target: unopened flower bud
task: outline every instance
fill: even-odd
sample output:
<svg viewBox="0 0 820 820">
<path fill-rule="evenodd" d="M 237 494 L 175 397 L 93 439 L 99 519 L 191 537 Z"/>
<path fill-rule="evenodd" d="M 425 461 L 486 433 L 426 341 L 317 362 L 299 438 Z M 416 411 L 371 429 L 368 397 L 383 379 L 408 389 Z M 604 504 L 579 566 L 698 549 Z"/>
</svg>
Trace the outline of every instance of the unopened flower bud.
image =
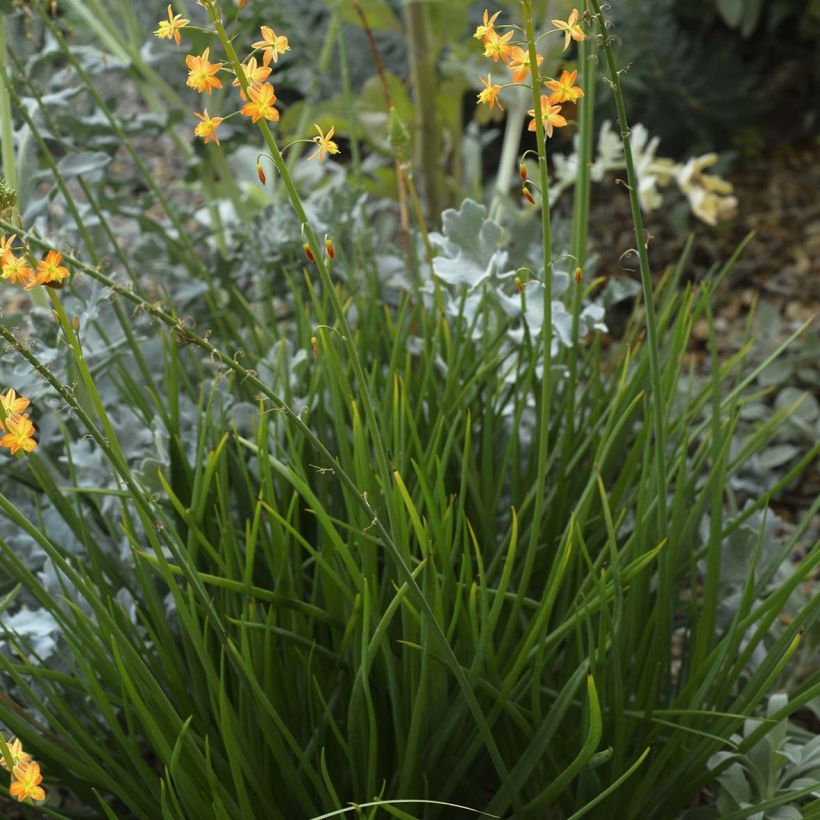
<svg viewBox="0 0 820 820">
<path fill-rule="evenodd" d="M 304 242 L 302 246 L 306 257 L 308 262 L 312 263 L 316 260 L 308 242 Z"/>
<path fill-rule="evenodd" d="M 311 337 L 311 344 L 313 349 L 314 357 L 318 359 L 319 351 L 319 343 L 318 339 L 315 335 Z"/>
<path fill-rule="evenodd" d="M 72 327 L 75 333 L 79 332 L 80 326 L 80 321 L 79 316 L 75 314 L 72 318 Z"/>
<path fill-rule="evenodd" d="M 582 276 L 583 272 L 580 266 L 576 267 L 574 276 L 576 284 L 580 284 L 582 280 Z"/>
<path fill-rule="evenodd" d="M 522 188 L 522 195 L 530 204 L 535 205 L 535 200 L 531 192 L 525 184 Z"/>
<path fill-rule="evenodd" d="M 521 280 L 518 276 L 514 276 L 514 283 L 521 294 L 524 294 L 525 290 L 524 286 Z"/>
<path fill-rule="evenodd" d="M 256 164 L 257 172 L 260 182 L 264 186 L 266 183 L 266 176 L 263 168 L 260 162 Z"/>
<path fill-rule="evenodd" d="M 525 165 L 522 160 L 519 165 L 519 175 L 523 183 L 527 180 L 527 170 Z"/>
<path fill-rule="evenodd" d="M 325 239 L 325 248 L 328 258 L 332 260 L 335 259 L 335 250 L 331 239 L 329 237 Z"/>
</svg>

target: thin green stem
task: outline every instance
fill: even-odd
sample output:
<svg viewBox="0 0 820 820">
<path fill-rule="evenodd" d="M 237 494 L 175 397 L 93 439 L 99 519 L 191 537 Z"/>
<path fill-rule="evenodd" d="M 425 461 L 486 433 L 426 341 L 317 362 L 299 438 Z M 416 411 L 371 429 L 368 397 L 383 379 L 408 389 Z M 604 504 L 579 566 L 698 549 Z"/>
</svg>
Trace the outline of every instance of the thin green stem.
<svg viewBox="0 0 820 820">
<path fill-rule="evenodd" d="M 542 235 L 543 253 L 543 315 L 542 338 L 543 374 L 541 384 L 537 439 L 537 466 L 533 517 L 527 553 L 527 562 L 522 580 L 522 590 L 526 589 L 540 532 L 544 509 L 544 491 L 546 480 L 546 468 L 549 451 L 549 434 L 552 387 L 552 279 L 553 268 L 549 199 L 548 163 L 546 148 L 546 139 L 540 101 L 541 80 L 539 73 L 531 0 L 522 0 L 526 35 L 531 71 L 532 91 L 539 170 L 539 184 L 541 192 Z"/>
<path fill-rule="evenodd" d="M 599 0 L 590 0 L 601 34 L 601 39 L 608 69 L 610 86 L 613 92 L 623 146 L 631 213 L 634 226 L 646 317 L 647 345 L 650 365 L 651 395 L 655 441 L 658 537 L 662 537 L 667 529 L 667 489 L 665 443 L 665 416 L 660 365 L 658 330 L 651 273 L 647 250 L 647 240 L 644 228 L 638 193 L 638 182 L 631 149 L 630 134 L 619 72 L 616 65 L 606 21 L 601 11 Z"/>
<path fill-rule="evenodd" d="M 19 213 L 19 201 L 20 193 L 17 189 L 16 178 L 16 163 L 13 134 L 13 125 L 9 92 L 10 86 L 8 74 L 8 55 L 6 37 L 5 15 L 0 12 L 0 73 L 2 77 L 0 84 L 0 140 L 2 140 L 2 164 L 3 172 L 7 185 L 17 192 L 18 203 L 15 207 L 15 213 Z"/>
</svg>

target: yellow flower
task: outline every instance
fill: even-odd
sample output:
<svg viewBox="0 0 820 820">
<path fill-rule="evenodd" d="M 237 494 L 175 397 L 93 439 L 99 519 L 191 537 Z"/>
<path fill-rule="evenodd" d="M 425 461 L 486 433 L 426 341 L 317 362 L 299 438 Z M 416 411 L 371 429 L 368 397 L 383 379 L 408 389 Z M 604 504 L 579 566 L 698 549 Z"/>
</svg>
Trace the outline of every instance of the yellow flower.
<svg viewBox="0 0 820 820">
<path fill-rule="evenodd" d="M 564 32 L 564 51 L 568 48 L 571 39 L 576 41 L 580 41 L 584 40 L 586 36 L 578 23 L 579 15 L 578 9 L 574 8 L 566 21 L 560 20 L 552 20 L 552 24 L 556 29 Z"/>
<path fill-rule="evenodd" d="M 553 132 L 553 128 L 563 127 L 567 125 L 567 120 L 560 114 L 561 106 L 551 105 L 550 98 L 546 95 L 541 95 L 540 99 L 542 120 L 547 137 L 551 137 Z M 535 112 L 532 108 L 527 114 L 533 118 L 529 124 L 528 130 L 535 131 L 536 127 Z"/>
<path fill-rule="evenodd" d="M 23 285 L 28 288 L 36 282 L 33 271 L 29 266 L 24 258 L 15 256 L 11 251 L 7 251 L 3 256 L 2 261 L 2 278 L 6 279 L 12 283 L 17 283 Z"/>
<path fill-rule="evenodd" d="M 186 56 L 186 64 L 189 70 L 189 74 L 186 84 L 199 92 L 205 91 L 210 94 L 214 88 L 222 88 L 221 80 L 215 76 L 222 67 L 223 63 L 210 63 L 209 58 L 209 48 L 206 48 L 200 57 L 190 54 Z"/>
<path fill-rule="evenodd" d="M 584 96 L 583 90 L 579 87 L 574 85 L 577 77 L 577 70 L 569 71 L 563 70 L 559 79 L 546 82 L 547 87 L 553 91 L 549 98 L 550 103 L 576 102 L 580 98 Z"/>
<path fill-rule="evenodd" d="M 324 161 L 326 154 L 330 154 L 334 155 L 339 153 L 338 145 L 331 139 L 335 131 L 335 127 L 331 127 L 326 135 L 318 124 L 314 124 L 314 127 L 317 131 L 319 135 L 312 138 L 313 142 L 318 146 L 317 150 L 307 159 L 319 158 L 320 162 Z"/>
<path fill-rule="evenodd" d="M 260 30 L 262 35 L 263 39 L 252 44 L 253 49 L 263 49 L 263 62 L 264 66 L 268 66 L 272 60 L 276 63 L 280 55 L 289 50 L 288 38 L 283 35 L 276 35 L 275 31 L 267 26 L 261 26 Z"/>
<path fill-rule="evenodd" d="M 31 759 L 31 755 L 23 751 L 21 742 L 19 738 L 15 738 L 6 744 L 12 760 L 12 769 L 18 765 L 28 763 Z M 8 391 L 5 397 L 1 397 L 4 408 L 7 407 L 6 399 L 10 393 L 14 397 L 14 389 Z M 6 762 L 5 757 L 0 753 L 0 765 L 3 768 L 8 768 Z M 28 404 L 28 399 L 22 399 L 25 403 L 23 410 Z M 0 430 L 2 426 L 0 423 Z"/>
<path fill-rule="evenodd" d="M 38 801 L 45 800 L 45 790 L 39 785 L 42 781 L 39 764 L 33 762 L 16 766 L 13 770 L 13 778 L 9 788 L 9 794 L 21 802 L 29 798 Z"/>
<path fill-rule="evenodd" d="M 495 21 L 501 12 L 499 11 L 495 12 L 491 18 L 488 18 L 488 10 L 485 9 L 483 16 L 483 24 L 478 26 L 473 36 L 477 39 L 483 39 L 485 43 L 487 38 L 491 33 L 495 33 L 494 24 Z"/>
<path fill-rule="evenodd" d="M 484 44 L 485 48 L 483 56 L 492 58 L 495 63 L 500 58 L 507 59 L 513 47 L 508 44 L 513 35 L 513 31 L 510 31 L 505 34 L 500 36 L 493 30 L 487 37 Z"/>
<path fill-rule="evenodd" d="M 189 24 L 190 20 L 184 18 L 179 14 L 174 15 L 172 9 L 172 5 L 168 4 L 167 10 L 168 14 L 168 21 L 163 20 L 158 23 L 158 29 L 154 31 L 155 36 L 162 39 L 174 39 L 178 47 L 181 40 L 180 30 Z"/>
<path fill-rule="evenodd" d="M 265 82 L 272 71 L 271 67 L 263 65 L 259 66 L 255 57 L 251 57 L 242 68 L 244 76 L 247 82 L 248 86 L 252 87 L 257 84 Z M 247 99 L 244 92 L 241 89 L 241 83 L 239 77 L 236 77 L 231 85 L 236 87 L 240 87 L 240 95 L 243 100 Z"/>
<path fill-rule="evenodd" d="M 38 266 L 36 279 L 36 283 L 45 285 L 60 284 L 70 276 L 68 269 L 60 264 L 62 257 L 61 253 L 53 250 L 48 252 L 46 258 L 41 261 Z"/>
<path fill-rule="evenodd" d="M 519 83 L 526 79 L 530 72 L 530 56 L 528 50 L 517 46 L 512 46 L 507 59 L 507 66 L 512 72 L 512 83 Z M 537 57 L 537 64 L 540 65 L 543 61 L 543 56 L 539 54 Z"/>
<path fill-rule="evenodd" d="M 279 119 L 279 112 L 274 106 L 276 99 L 273 85 L 265 83 L 249 89 L 249 94 L 251 101 L 246 103 L 241 112 L 243 115 L 251 117 L 254 123 L 263 118 L 267 120 L 275 121 Z"/>
<path fill-rule="evenodd" d="M 219 146 L 219 139 L 216 130 L 223 121 L 222 117 L 211 117 L 208 113 L 207 108 L 204 108 L 204 115 L 198 112 L 194 112 L 194 115 L 202 121 L 196 125 L 194 131 L 195 136 L 202 138 L 207 143 L 213 139 Z"/>
<path fill-rule="evenodd" d="M 31 452 L 36 448 L 37 444 L 33 437 L 36 431 L 27 414 L 8 419 L 4 422 L 7 432 L 0 440 L 0 446 L 9 448 L 12 455 L 16 454 L 20 450 L 27 452 Z M 29 765 L 38 765 L 34 763 Z"/>
<path fill-rule="evenodd" d="M 493 85 L 491 75 L 489 73 L 486 80 L 479 76 L 480 80 L 485 87 L 477 96 L 477 100 L 479 104 L 484 103 L 488 104 L 491 110 L 496 103 L 503 112 L 503 107 L 498 99 L 498 95 L 502 89 L 500 85 Z"/>
<path fill-rule="evenodd" d="M 0 235 L 0 257 L 3 257 L 6 253 L 11 251 L 11 246 L 16 238 L 16 236 L 11 234 L 8 238 L 4 235 Z"/>
</svg>

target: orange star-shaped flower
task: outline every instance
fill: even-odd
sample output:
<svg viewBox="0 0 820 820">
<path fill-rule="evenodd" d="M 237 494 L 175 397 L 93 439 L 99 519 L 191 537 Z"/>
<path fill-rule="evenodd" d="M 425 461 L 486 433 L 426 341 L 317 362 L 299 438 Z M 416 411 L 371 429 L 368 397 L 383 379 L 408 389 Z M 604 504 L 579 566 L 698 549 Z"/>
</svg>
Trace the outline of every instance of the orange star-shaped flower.
<svg viewBox="0 0 820 820">
<path fill-rule="evenodd" d="M 172 4 L 168 4 L 167 10 L 168 16 L 168 20 L 158 22 L 158 29 L 154 31 L 155 36 L 162 39 L 174 39 L 178 47 L 181 41 L 180 30 L 189 24 L 190 20 L 184 18 L 179 14 L 173 15 Z"/>
<path fill-rule="evenodd" d="M 4 235 L 0 235 L 0 258 L 4 256 L 6 252 L 10 252 L 12 244 L 17 237 L 13 234 L 7 237 Z"/>
<path fill-rule="evenodd" d="M 221 69 L 224 63 L 210 63 L 209 58 L 209 48 L 206 48 L 200 57 L 190 54 L 186 56 L 186 64 L 189 70 L 189 75 L 185 84 L 199 92 L 211 93 L 213 89 L 222 87 L 221 81 L 215 76 Z"/>
<path fill-rule="evenodd" d="M 566 126 L 568 121 L 560 114 L 561 106 L 551 105 L 550 98 L 546 95 L 541 95 L 540 99 L 542 120 L 547 137 L 551 137 L 553 133 L 553 129 Z M 528 126 L 528 130 L 535 132 L 536 128 L 535 111 L 532 109 L 528 111 L 528 115 L 533 117 Z"/>
<path fill-rule="evenodd" d="M 5 425 L 7 432 L 0 440 L 0 446 L 9 448 L 12 455 L 16 454 L 19 450 L 30 452 L 36 448 L 37 444 L 33 437 L 36 431 L 27 414 L 6 419 Z M 38 765 L 32 763 L 28 765 Z"/>
<path fill-rule="evenodd" d="M 265 82 L 272 71 L 271 67 L 264 65 L 258 65 L 255 57 L 251 57 L 242 67 L 243 73 L 248 85 L 252 87 L 257 84 Z M 243 100 L 247 99 L 246 95 L 241 89 L 241 83 L 239 77 L 236 77 L 232 84 L 235 87 L 240 87 L 240 95 Z"/>
<path fill-rule="evenodd" d="M 566 21 L 560 20 L 552 20 L 552 24 L 556 29 L 564 32 L 564 51 L 568 48 L 571 39 L 576 41 L 580 41 L 584 40 L 586 36 L 578 23 L 579 15 L 578 9 L 574 8 Z"/>
<path fill-rule="evenodd" d="M 31 755 L 23 751 L 21 742 L 19 738 L 15 738 L 6 744 L 12 760 L 12 769 L 18 765 L 28 763 L 31 759 Z M 8 768 L 6 763 L 5 756 L 0 755 L 0 765 L 4 768 Z M 14 395 L 14 389 L 8 391 L 7 396 L 10 394 Z M 3 405 L 6 406 L 5 396 L 0 398 L 3 398 Z M 24 398 L 25 406 L 28 406 L 28 400 Z M 0 425 L 1 430 L 3 425 Z"/>
<path fill-rule="evenodd" d="M 331 127 L 326 135 L 318 124 L 314 124 L 314 128 L 318 131 L 318 136 L 313 137 L 313 142 L 318 146 L 317 150 L 307 159 L 319 158 L 320 162 L 323 162 L 327 154 L 335 154 L 339 153 L 338 145 L 331 139 L 335 131 L 335 127 Z"/>
<path fill-rule="evenodd" d="M 507 66 L 512 72 L 512 83 L 519 83 L 525 80 L 530 73 L 530 56 L 528 50 L 517 46 L 512 46 L 507 58 Z M 537 57 L 537 64 L 540 65 L 543 61 L 543 56 L 539 54 Z"/>
<path fill-rule="evenodd" d="M 60 285 L 70 274 L 67 268 L 61 265 L 62 253 L 54 250 L 48 252 L 46 258 L 41 261 L 38 266 L 36 278 L 36 283 L 46 285 Z"/>
<path fill-rule="evenodd" d="M 250 117 L 254 123 L 263 118 L 267 120 L 275 121 L 279 119 L 279 111 L 273 106 L 276 101 L 276 97 L 273 85 L 269 83 L 264 83 L 249 89 L 250 101 L 245 104 L 241 110 L 242 114 Z"/>
<path fill-rule="evenodd" d="M 559 79 L 546 82 L 546 86 L 552 90 L 549 100 L 551 104 L 569 102 L 573 103 L 585 95 L 583 89 L 575 85 L 578 71 L 576 70 L 571 71 L 563 70 Z"/>
<path fill-rule="evenodd" d="M 487 79 L 480 77 L 479 78 L 485 88 L 477 95 L 477 102 L 480 104 L 484 103 L 488 104 L 491 110 L 497 104 L 503 112 L 503 107 L 498 99 L 498 95 L 502 89 L 498 84 L 493 84 L 491 74 L 488 74 Z"/>
<path fill-rule="evenodd" d="M 484 43 L 485 47 L 483 56 L 492 58 L 495 63 L 500 58 L 507 59 L 513 47 L 508 44 L 513 35 L 513 31 L 510 31 L 503 35 L 499 35 L 493 30 L 487 37 Z"/>
<path fill-rule="evenodd" d="M 28 288 L 30 283 L 36 283 L 33 270 L 29 266 L 24 258 L 15 256 L 12 252 L 8 251 L 3 255 L 2 262 L 2 278 L 14 283 L 20 284 Z"/>
<path fill-rule="evenodd" d="M 16 392 L 12 387 L 4 394 L 0 394 L 0 403 L 2 406 L 2 413 L 0 413 L 0 431 L 4 430 L 4 420 L 16 417 L 29 406 L 30 400 L 21 396 L 17 396 Z M 8 744 L 10 750 L 15 761 L 15 750 L 20 753 L 22 750 L 21 743 L 18 738 L 12 743 Z M 0 766 L 5 767 L 5 760 L 0 754 Z M 26 755 L 25 758 L 30 760 L 30 756 Z"/>
<path fill-rule="evenodd" d="M 219 139 L 216 130 L 223 121 L 222 117 L 211 117 L 208 113 L 207 108 L 204 108 L 204 114 L 194 111 L 194 115 L 202 121 L 196 125 L 194 131 L 195 136 L 202 138 L 207 143 L 213 139 L 219 146 Z"/>
<path fill-rule="evenodd" d="M 274 30 L 267 26 L 261 26 L 260 31 L 262 35 L 263 39 L 252 44 L 253 49 L 263 49 L 263 62 L 264 66 L 268 66 L 272 59 L 274 63 L 278 62 L 278 57 L 290 49 L 287 36 L 281 35 L 277 35 Z"/>
<path fill-rule="evenodd" d="M 488 10 L 485 8 L 483 15 L 483 24 L 477 27 L 473 36 L 477 39 L 482 39 L 486 42 L 487 37 L 492 33 L 495 33 L 494 24 L 495 21 L 501 13 L 500 11 L 495 12 L 490 18 L 488 15 Z"/>
</svg>

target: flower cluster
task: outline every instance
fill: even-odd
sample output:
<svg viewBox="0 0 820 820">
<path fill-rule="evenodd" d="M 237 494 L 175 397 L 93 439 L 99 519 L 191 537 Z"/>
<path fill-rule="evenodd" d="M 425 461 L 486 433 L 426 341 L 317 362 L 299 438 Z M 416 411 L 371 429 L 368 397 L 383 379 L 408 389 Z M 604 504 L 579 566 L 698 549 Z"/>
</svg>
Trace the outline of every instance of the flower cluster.
<svg viewBox="0 0 820 820">
<path fill-rule="evenodd" d="M 264 24 L 260 29 L 261 39 L 251 44 L 252 52 L 236 71 L 224 62 L 212 62 L 209 46 L 200 55 L 188 54 L 185 59 L 188 70 L 187 85 L 200 93 L 210 94 L 216 89 L 222 89 L 221 74 L 233 74 L 232 86 L 237 88 L 240 97 L 244 104 L 239 110 L 225 116 L 212 116 L 205 107 L 202 112 L 193 112 L 199 120 L 194 129 L 194 134 L 207 143 L 213 141 L 219 146 L 218 129 L 224 121 L 237 114 L 250 118 L 254 124 L 261 120 L 272 122 L 279 121 L 280 113 L 276 106 L 277 98 L 274 85 L 269 79 L 273 69 L 270 63 L 277 64 L 280 57 L 290 50 L 288 37 L 279 33 Z M 173 7 L 170 3 L 167 8 L 168 19 L 160 21 L 154 35 L 162 39 L 173 39 L 179 46 L 182 30 L 190 24 L 190 20 L 174 13 Z M 325 134 L 317 124 L 318 135 L 307 141 L 315 143 L 319 148 L 310 156 L 324 162 L 326 155 L 339 153 L 338 145 L 332 140 L 333 127 Z M 239 8 L 244 7 L 244 2 L 239 2 Z"/>
<path fill-rule="evenodd" d="M 67 268 L 61 264 L 63 255 L 57 251 L 49 251 L 34 269 L 29 263 L 30 255 L 27 251 L 19 256 L 12 247 L 16 237 L 2 235 L 0 239 L 0 278 L 7 280 L 13 284 L 21 284 L 27 291 L 39 284 L 57 288 L 61 288 L 70 274 Z"/>
<path fill-rule="evenodd" d="M 511 74 L 511 84 L 523 83 L 533 71 L 529 49 L 512 42 L 514 29 L 502 34 L 496 30 L 495 23 L 501 12 L 495 12 L 491 17 L 485 9 L 482 24 L 476 28 L 474 38 L 482 40 L 484 48 L 483 54 L 495 62 L 502 60 Z M 558 79 L 547 78 L 544 82 L 551 93 L 540 95 L 541 120 L 547 137 L 551 137 L 554 129 L 566 126 L 568 122 L 561 112 L 563 103 L 576 103 L 584 94 L 583 90 L 575 84 L 578 72 L 564 70 Z M 587 37 L 579 22 L 580 16 L 577 9 L 573 9 L 567 20 L 552 20 L 553 30 L 564 34 L 564 51 L 568 47 L 571 40 L 580 41 Z M 496 104 L 503 110 L 498 96 L 503 87 L 492 82 L 492 75 L 488 74 L 487 79 L 479 78 L 484 88 L 478 93 L 478 104 L 486 103 L 492 109 Z M 530 117 L 529 130 L 536 131 L 535 109 L 528 111 Z M 544 57 L 539 54 L 536 58 L 536 76 Z M 542 79 L 538 76 L 539 85 Z"/>
<path fill-rule="evenodd" d="M 11 769 L 12 778 L 9 788 L 9 794 L 21 802 L 28 799 L 36 801 L 44 801 L 46 796 L 45 791 L 40 784 L 43 779 L 39 764 L 32 759 L 31 755 L 23 751 L 21 742 L 18 738 L 14 738 L 5 744 L 12 764 Z M 9 769 L 5 755 L 0 753 L 0 768 Z"/>
<path fill-rule="evenodd" d="M 9 448 L 12 455 L 27 453 L 33 451 L 37 445 L 34 436 L 36 432 L 28 414 L 22 413 L 30 404 L 29 399 L 22 396 L 18 396 L 13 388 L 9 388 L 5 394 L 0 394 L 0 433 L 4 433 L 0 439 L 0 446 Z"/>
</svg>

